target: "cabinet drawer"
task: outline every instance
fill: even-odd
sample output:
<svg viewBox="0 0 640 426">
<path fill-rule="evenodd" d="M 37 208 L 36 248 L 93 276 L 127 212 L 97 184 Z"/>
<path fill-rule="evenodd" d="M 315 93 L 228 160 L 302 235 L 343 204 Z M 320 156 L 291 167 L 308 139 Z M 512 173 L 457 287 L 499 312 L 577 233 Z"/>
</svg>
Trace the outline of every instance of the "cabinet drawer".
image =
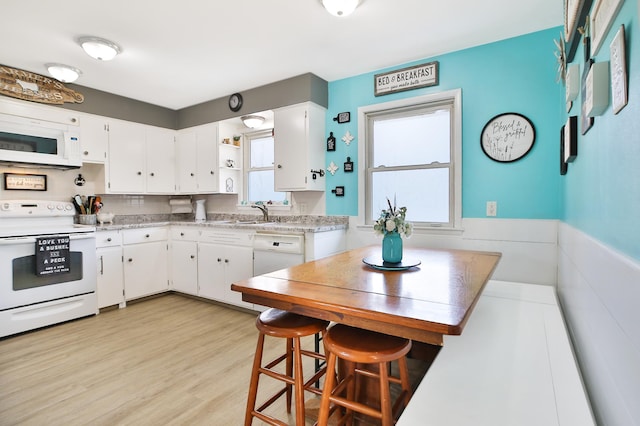
<svg viewBox="0 0 640 426">
<path fill-rule="evenodd" d="M 166 241 L 168 238 L 168 228 L 141 228 L 139 229 L 131 229 L 123 231 L 123 244 L 134 244 L 151 242 L 160 241 Z"/>
<path fill-rule="evenodd" d="M 222 230 L 203 230 L 201 235 L 198 241 L 209 243 L 214 243 L 241 246 L 252 246 L 254 231 L 232 230 L 228 231 Z"/>
<path fill-rule="evenodd" d="M 188 228 L 171 228 L 171 239 L 174 240 L 197 241 L 200 235 L 200 229 L 193 227 Z"/>
<path fill-rule="evenodd" d="M 122 244 L 122 236 L 119 230 L 112 231 L 100 231 L 96 232 L 96 247 L 98 248 L 107 247 L 118 246 Z"/>
</svg>

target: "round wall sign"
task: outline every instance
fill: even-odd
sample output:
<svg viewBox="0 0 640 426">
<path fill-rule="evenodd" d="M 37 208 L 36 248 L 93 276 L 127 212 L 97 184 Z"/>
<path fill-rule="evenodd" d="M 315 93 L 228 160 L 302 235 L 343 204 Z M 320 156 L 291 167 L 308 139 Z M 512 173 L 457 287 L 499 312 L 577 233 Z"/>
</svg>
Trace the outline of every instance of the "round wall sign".
<svg viewBox="0 0 640 426">
<path fill-rule="evenodd" d="M 504 113 L 496 116 L 489 120 L 482 130 L 480 143 L 483 151 L 490 159 L 500 162 L 513 162 L 525 156 L 531 149 L 535 140 L 535 129 L 531 121 L 526 117 L 517 113 Z"/>
</svg>

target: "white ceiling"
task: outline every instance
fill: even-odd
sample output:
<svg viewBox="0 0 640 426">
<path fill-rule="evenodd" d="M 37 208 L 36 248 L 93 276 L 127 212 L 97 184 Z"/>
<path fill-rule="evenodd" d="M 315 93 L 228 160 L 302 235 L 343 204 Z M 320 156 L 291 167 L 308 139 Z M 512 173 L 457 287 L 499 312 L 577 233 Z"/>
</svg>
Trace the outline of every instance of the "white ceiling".
<svg viewBox="0 0 640 426">
<path fill-rule="evenodd" d="M 55 2 L 49 0 L 3 1 L 0 31 L 0 64 L 47 75 L 44 63 L 59 62 L 78 67 L 83 73 L 76 84 L 120 95 L 172 109 L 179 109 L 309 72 L 328 81 L 332 81 L 393 66 L 556 26 L 563 24 L 563 1 L 557 0 L 363 0 L 352 16 L 340 19 L 327 13 L 319 0 L 66 0 Z M 98 36 L 118 43 L 124 50 L 111 62 L 101 62 L 86 56 L 75 40 L 86 35 Z M 550 55 L 555 47 L 549 44 Z"/>
</svg>

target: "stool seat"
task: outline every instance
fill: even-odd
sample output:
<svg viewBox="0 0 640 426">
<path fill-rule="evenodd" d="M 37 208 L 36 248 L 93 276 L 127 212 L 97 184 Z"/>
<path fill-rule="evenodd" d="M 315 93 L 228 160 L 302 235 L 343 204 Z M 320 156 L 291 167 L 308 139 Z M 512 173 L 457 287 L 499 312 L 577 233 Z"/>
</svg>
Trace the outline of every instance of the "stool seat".
<svg viewBox="0 0 640 426">
<path fill-rule="evenodd" d="M 411 349 L 411 340 L 338 324 L 330 328 L 323 337 L 327 359 L 327 375 L 321 401 L 317 425 L 326 426 L 330 415 L 339 407 L 346 409 L 338 421 L 339 426 L 354 420 L 354 411 L 379 420 L 383 426 L 392 426 L 400 409 L 406 407 L 411 395 L 406 355 Z M 362 382 L 365 378 L 376 379 L 379 387 L 379 407 L 370 406 L 357 400 Z M 392 382 L 401 386 L 401 393 L 393 404 L 389 389 Z M 338 358 L 346 361 L 339 382 L 335 376 L 336 363 Z M 392 361 L 398 361 L 400 377 L 391 376 L 388 372 Z M 367 370 L 361 364 L 373 364 Z"/>
<path fill-rule="evenodd" d="M 315 334 L 325 330 L 330 322 L 322 320 L 304 316 L 281 310 L 272 308 L 261 313 L 256 320 L 256 326 L 260 332 L 272 337 L 287 338 L 303 337 Z"/>
<path fill-rule="evenodd" d="M 256 326 L 259 331 L 258 341 L 255 353 L 245 416 L 245 426 L 250 426 L 254 417 L 270 425 L 286 425 L 286 423 L 262 412 L 285 394 L 287 413 L 291 412 L 292 391 L 295 391 L 296 425 L 304 425 L 305 420 L 304 397 L 304 391 L 308 391 L 320 396 L 321 390 L 313 386 L 326 373 L 326 367 L 319 369 L 310 379 L 305 382 L 303 374 L 302 359 L 303 355 L 324 361 L 326 357 L 318 352 L 301 349 L 301 337 L 323 334 L 330 322 L 300 315 L 278 309 L 272 308 L 261 313 L 256 320 Z M 262 374 L 284 383 L 284 387 L 264 402 L 260 407 L 256 408 L 259 379 Z M 262 360 L 266 336 L 286 339 L 286 347 L 284 353 L 263 366 Z M 285 374 L 273 369 L 285 360 Z"/>
<path fill-rule="evenodd" d="M 354 328 L 341 325 L 336 325 L 330 329 L 324 339 L 326 349 L 334 353 L 340 358 L 348 361 L 367 364 L 394 361 L 406 355 L 411 350 L 411 342 L 403 338 L 382 334 L 367 330 Z"/>
</svg>

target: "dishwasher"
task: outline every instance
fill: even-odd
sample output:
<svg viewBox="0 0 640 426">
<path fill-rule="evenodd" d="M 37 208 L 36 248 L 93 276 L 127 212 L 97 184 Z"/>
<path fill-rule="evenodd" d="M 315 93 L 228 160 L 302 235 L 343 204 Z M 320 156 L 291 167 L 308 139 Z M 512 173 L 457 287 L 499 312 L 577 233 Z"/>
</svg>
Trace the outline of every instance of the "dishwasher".
<svg viewBox="0 0 640 426">
<path fill-rule="evenodd" d="M 253 275 L 256 276 L 304 263 L 304 234 L 281 234 L 257 232 L 254 236 L 253 246 L 254 252 Z"/>
</svg>

